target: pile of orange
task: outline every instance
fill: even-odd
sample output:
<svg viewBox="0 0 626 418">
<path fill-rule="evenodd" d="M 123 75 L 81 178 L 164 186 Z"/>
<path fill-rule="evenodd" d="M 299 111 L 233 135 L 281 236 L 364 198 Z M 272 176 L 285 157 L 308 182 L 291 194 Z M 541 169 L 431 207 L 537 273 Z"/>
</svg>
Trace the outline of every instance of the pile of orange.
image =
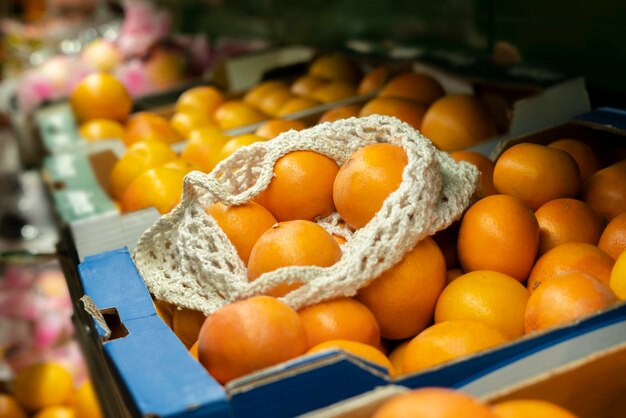
<svg viewBox="0 0 626 418">
<path fill-rule="evenodd" d="M 44 362 L 32 365 L 20 370 L 17 374 L 10 393 L 0 393 L 0 418 L 26 418 L 30 416 L 34 418 L 103 418 L 99 403 L 90 381 L 83 382 L 79 387 L 75 388 L 71 373 L 63 366 L 57 363 Z"/>
</svg>

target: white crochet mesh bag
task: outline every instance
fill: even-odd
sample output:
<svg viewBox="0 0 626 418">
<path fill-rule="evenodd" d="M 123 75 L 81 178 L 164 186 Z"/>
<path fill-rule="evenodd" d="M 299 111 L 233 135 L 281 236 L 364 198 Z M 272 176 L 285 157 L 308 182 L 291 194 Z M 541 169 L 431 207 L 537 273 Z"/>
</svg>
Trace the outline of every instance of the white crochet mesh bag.
<svg viewBox="0 0 626 418">
<path fill-rule="evenodd" d="M 375 115 L 363 118 L 352 118 L 323 124 L 301 131 L 288 131 L 269 141 L 256 143 L 240 149 L 209 173 L 192 172 L 185 177 L 183 194 L 180 205 L 162 217 L 142 235 L 133 254 L 134 260 L 148 288 L 156 299 L 166 301 L 180 307 L 211 313 L 226 303 L 266 292 L 280 283 L 304 283 L 281 299 L 295 309 L 340 296 L 354 296 L 359 289 L 396 264 L 423 238 L 445 228 L 458 218 L 469 204 L 478 180 L 478 170 L 471 164 L 457 162 L 433 146 L 431 142 L 410 126 L 393 117 Z M 341 165 L 359 148 L 378 142 L 392 143 L 401 146 L 407 154 L 408 162 L 403 171 L 401 185 L 385 201 L 382 207 L 366 226 L 355 231 L 338 227 L 339 215 L 335 213 L 317 222 L 329 231 L 346 237 L 341 260 L 329 267 L 285 267 L 264 274 L 252 282 L 247 281 L 246 268 L 233 246 L 211 216 L 205 213 L 205 207 L 219 201 L 230 206 L 248 201 L 267 187 L 273 175 L 273 165 L 282 156 L 295 150 L 311 150 L 328 156 Z"/>
</svg>

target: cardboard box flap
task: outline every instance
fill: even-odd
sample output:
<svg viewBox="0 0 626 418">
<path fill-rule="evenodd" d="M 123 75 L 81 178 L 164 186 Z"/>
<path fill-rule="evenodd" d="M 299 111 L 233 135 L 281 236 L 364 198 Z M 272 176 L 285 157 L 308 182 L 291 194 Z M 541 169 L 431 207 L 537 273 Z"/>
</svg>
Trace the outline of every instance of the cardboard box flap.
<svg viewBox="0 0 626 418">
<path fill-rule="evenodd" d="M 602 107 L 580 115 L 574 118 L 574 121 L 598 129 L 603 129 L 626 137 L 626 111 L 608 107 Z"/>
</svg>

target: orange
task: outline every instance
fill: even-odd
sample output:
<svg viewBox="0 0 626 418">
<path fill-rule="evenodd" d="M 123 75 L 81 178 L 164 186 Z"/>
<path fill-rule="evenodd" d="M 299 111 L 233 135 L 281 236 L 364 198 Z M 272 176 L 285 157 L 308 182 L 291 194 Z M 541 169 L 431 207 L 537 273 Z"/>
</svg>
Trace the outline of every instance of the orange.
<svg viewBox="0 0 626 418">
<path fill-rule="evenodd" d="M 509 339 L 520 337 L 524 334 L 524 312 L 529 295 L 525 287 L 512 277 L 494 271 L 480 270 L 466 273 L 445 287 L 438 300 L 436 305 L 434 318 L 436 323 L 455 320 L 474 320 L 485 323 L 498 330 Z"/>
<path fill-rule="evenodd" d="M 615 217 L 623 212 L 626 212 L 626 160 L 625 160 L 598 171 L 586 180 L 583 186 L 582 195 L 582 199 L 588 204 L 600 215 L 609 222 Z"/>
<path fill-rule="evenodd" d="M 601 162 L 591 146 L 580 140 L 574 139 L 561 139 L 549 143 L 548 146 L 554 148 L 567 152 L 576 162 L 579 168 L 581 179 L 584 183 L 592 174 L 601 169 Z"/>
<path fill-rule="evenodd" d="M 221 161 L 229 157 L 239 149 L 245 146 L 250 145 L 256 142 L 265 141 L 266 139 L 254 134 L 244 134 L 242 135 L 236 136 L 228 140 L 222 147 L 217 155 L 217 162 Z"/>
<path fill-rule="evenodd" d="M 457 161 L 466 161 L 476 166 L 480 172 L 480 180 L 475 195 L 480 198 L 486 196 L 496 194 L 496 191 L 493 182 L 493 175 L 495 164 L 490 159 L 476 151 L 465 150 L 463 151 L 454 151 L 449 155 Z"/>
<path fill-rule="evenodd" d="M 498 193 L 513 195 L 519 198 L 531 209 L 536 210 L 541 206 L 551 200 L 559 198 L 572 197 L 576 196 L 580 190 L 581 185 L 579 169 L 574 159 L 564 151 L 538 144 L 528 143 L 520 143 L 506 150 L 498 159 L 495 164 L 493 179 L 494 185 Z"/>
<path fill-rule="evenodd" d="M 300 309 L 299 314 L 307 334 L 308 349 L 325 341 L 341 339 L 360 342 L 378 348 L 380 341 L 380 329 L 373 314 L 365 305 L 351 298 L 340 298 L 323 302 Z"/>
<path fill-rule="evenodd" d="M 509 340 L 497 329 L 485 323 L 473 320 L 456 320 L 437 323 L 425 329 L 411 340 L 405 352 L 404 359 L 404 373 L 416 372 L 458 359 L 505 343 Z"/>
<path fill-rule="evenodd" d="M 329 82 L 320 78 L 309 75 L 303 75 L 295 80 L 290 87 L 290 91 L 294 94 L 300 96 L 308 97 L 312 96 L 313 92 L 317 89 L 327 84 Z"/>
<path fill-rule="evenodd" d="M 540 244 L 539 253 L 540 255 L 561 244 L 567 242 L 585 242 L 593 245 L 597 244 L 603 229 L 603 221 L 587 204 L 577 199 L 565 198 L 560 198 L 549 201 L 540 207 L 535 213 L 540 229 Z"/>
<path fill-rule="evenodd" d="M 53 406 L 51 407 L 47 407 L 37 412 L 32 418 L 83 418 L 78 416 L 73 408 L 65 406 Z"/>
<path fill-rule="evenodd" d="M 619 257 L 617 258 L 610 275 L 609 286 L 621 300 L 626 300 L 626 251 L 623 251 Z"/>
<path fill-rule="evenodd" d="M 553 277 L 574 272 L 581 272 L 592 276 L 607 284 L 609 283 L 610 274 L 614 264 L 614 260 L 607 254 L 595 246 L 587 243 L 570 242 L 568 243 L 563 243 L 542 255 L 536 262 L 528 278 L 527 289 L 532 292 L 545 281 L 549 280 Z"/>
<path fill-rule="evenodd" d="M 125 131 L 123 125 L 116 121 L 107 119 L 92 119 L 80 125 L 79 129 L 79 133 L 81 137 L 89 141 L 105 139 L 122 139 Z"/>
<path fill-rule="evenodd" d="M 379 349 L 363 343 L 349 340 L 336 339 L 323 342 L 314 346 L 307 351 L 306 354 L 311 354 L 321 352 L 327 350 L 342 350 L 348 353 L 384 367 L 388 371 L 391 376 L 395 375 L 395 371 L 390 361 Z"/>
<path fill-rule="evenodd" d="M 426 106 L 422 104 L 405 99 L 389 97 L 378 97 L 369 101 L 364 105 L 359 114 L 360 117 L 368 116 L 374 114 L 391 116 L 395 117 L 417 129 L 421 129 L 424 116 L 426 112 Z"/>
<path fill-rule="evenodd" d="M 373 69 L 366 74 L 361 80 L 358 86 L 357 91 L 357 95 L 365 95 L 376 91 L 380 89 L 385 81 L 388 75 L 387 69 L 383 66 L 380 66 Z"/>
<path fill-rule="evenodd" d="M 170 123 L 183 139 L 188 139 L 191 132 L 202 127 L 215 125 L 215 123 L 211 117 L 196 111 L 187 110 L 185 111 L 179 111 L 174 114 L 170 120 Z"/>
<path fill-rule="evenodd" d="M 166 302 L 157 300 L 153 300 L 153 303 L 156 313 L 170 329 L 173 325 L 173 314 L 170 305 Z"/>
<path fill-rule="evenodd" d="M 260 102 L 258 106 L 259 109 L 266 114 L 272 116 L 277 116 L 282 107 L 291 99 L 296 96 L 286 88 L 278 88 L 269 92 L 265 96 Z"/>
<path fill-rule="evenodd" d="M 526 418 L 530 417 L 535 418 L 578 418 L 574 414 L 559 406 L 553 403 L 542 400 L 532 399 L 516 399 L 497 403 L 492 406 L 492 410 L 498 418 Z"/>
<path fill-rule="evenodd" d="M 133 180 L 124 193 L 120 201 L 123 212 L 130 212 L 150 207 L 154 207 L 162 214 L 168 213 L 171 210 L 179 203 L 182 195 L 185 172 L 175 168 L 157 167 L 146 171 Z"/>
<path fill-rule="evenodd" d="M 288 153 L 277 160 L 273 169 L 274 176 L 266 189 L 256 196 L 256 201 L 268 209 L 279 222 L 298 219 L 311 220 L 329 215 L 334 211 L 333 194 L 333 186 L 339 167 L 333 159 L 313 151 L 294 151 Z"/>
<path fill-rule="evenodd" d="M 355 104 L 351 104 L 353 105 L 348 105 L 334 108 L 327 111 L 320 117 L 318 123 L 331 122 L 342 119 L 353 117 L 358 117 L 362 106 Z"/>
<path fill-rule="evenodd" d="M 395 347 L 391 352 L 388 357 L 393 366 L 395 371 L 398 376 L 404 374 L 404 356 L 410 340 L 406 340 L 400 344 Z"/>
<path fill-rule="evenodd" d="M 509 275 L 521 282 L 525 281 L 533 266 L 539 245 L 539 229 L 537 221 L 533 213 L 516 197 L 505 195 L 492 195 L 479 200 L 467 210 L 461 221 L 457 245 L 459 259 L 462 267 L 465 272 L 476 270 L 493 270 Z"/>
<path fill-rule="evenodd" d="M 255 132 L 255 134 L 261 137 L 268 139 L 272 139 L 282 133 L 293 129 L 294 130 L 299 131 L 306 128 L 306 126 L 303 122 L 296 120 L 271 119 L 262 124 Z"/>
<path fill-rule="evenodd" d="M 360 78 L 360 72 L 352 62 L 344 56 L 340 54 L 333 53 L 320 56 L 314 59 L 309 68 L 308 75 L 331 81 L 341 81 L 353 83 L 357 83 Z"/>
<path fill-rule="evenodd" d="M 179 309 L 175 308 L 173 311 L 173 331 L 188 349 L 190 347 L 198 340 L 198 335 L 202 326 L 206 319 L 206 317 L 202 312 L 188 309 Z"/>
<path fill-rule="evenodd" d="M 56 363 L 38 363 L 22 369 L 17 373 L 13 386 L 13 394 L 18 402 L 28 411 L 32 412 L 47 407 L 63 405 L 70 397 L 73 391 L 73 378 L 69 371 L 61 365 Z"/>
<path fill-rule="evenodd" d="M 198 360 L 198 355 L 199 357 L 198 350 L 198 340 L 189 348 L 189 352 L 192 357 L 196 360 Z"/>
<path fill-rule="evenodd" d="M 232 100 L 223 103 L 217 108 L 214 114 L 214 119 L 221 128 L 227 130 L 259 122 L 268 118 L 265 115 L 250 105 L 242 101 L 236 100 Z"/>
<path fill-rule="evenodd" d="M 76 413 L 76 418 L 102 418 L 103 414 L 97 397 L 95 393 L 91 382 L 87 381 L 81 385 L 77 392 L 74 406 Z"/>
<path fill-rule="evenodd" d="M 615 303 L 618 299 L 608 285 L 593 277 L 581 272 L 575 272 L 551 278 L 543 283 L 532 293 L 528 301 L 525 313 L 525 331 L 528 333 L 542 330 L 556 326 L 569 323 L 573 321 L 590 315 Z"/>
<path fill-rule="evenodd" d="M 455 280 L 460 277 L 464 274 L 461 268 L 455 268 L 453 269 L 448 269 L 446 272 L 446 286 L 448 285 Z"/>
<path fill-rule="evenodd" d="M 412 337 L 429 325 L 432 320 L 436 302 L 445 285 L 445 261 L 439 248 L 429 236 L 421 241 L 397 264 L 384 272 L 365 287 L 360 289 L 357 294 L 357 298 L 371 310 L 380 326 L 382 337 L 392 339 L 402 339 Z"/>
<path fill-rule="evenodd" d="M 220 104 L 225 101 L 225 95 L 219 90 L 212 86 L 198 86 L 189 89 L 182 93 L 176 102 L 175 107 L 176 112 L 196 112 L 207 116 L 211 116 Z"/>
<path fill-rule="evenodd" d="M 429 139 L 440 149 L 446 151 L 453 151 L 463 149 L 496 135 L 496 127 L 491 115 L 483 103 L 476 97 L 464 94 L 456 94 L 442 97 L 434 102 L 425 113 L 421 127 L 421 133 Z"/>
<path fill-rule="evenodd" d="M 205 126 L 205 127 L 192 131 L 181 153 L 181 157 L 197 165 L 201 171 L 207 173 L 211 171 L 219 161 L 219 154 L 222 148 L 231 138 L 226 135 L 216 126 Z"/>
<path fill-rule="evenodd" d="M 307 343 L 305 331 L 299 316 L 292 308 L 274 298 L 266 296 L 257 296 L 226 305 L 220 308 L 208 317 L 200 332 L 198 344 L 199 361 L 218 382 L 224 384 L 233 379 L 296 357 L 305 352 Z"/>
<path fill-rule="evenodd" d="M 333 199 L 338 212 L 344 221 L 353 228 L 357 229 L 366 225 L 381 208 L 386 198 L 400 186 L 402 179 L 402 172 L 408 161 L 406 154 L 402 148 L 396 145 L 381 143 L 364 146 L 352 154 L 337 173 L 333 188 Z"/>
<path fill-rule="evenodd" d="M 623 213 L 613 218 L 607 225 L 602 233 L 598 242 L 598 247 L 605 252 L 610 255 L 613 259 L 617 259 L 622 252 L 626 250 L 626 212 Z"/>
<path fill-rule="evenodd" d="M 322 103 L 329 103 L 352 97 L 356 95 L 356 88 L 353 84 L 342 81 L 332 81 L 318 88 L 311 94 L 311 98 Z"/>
<path fill-rule="evenodd" d="M 248 263 L 248 280 L 253 281 L 264 273 L 272 271 L 285 266 L 314 266 L 327 267 L 336 263 L 341 257 L 342 253 L 339 246 L 329 233 L 316 223 L 304 220 L 293 220 L 295 221 L 280 222 L 267 231 L 257 240 L 252 249 Z M 282 284 L 271 290 L 272 295 L 282 296 L 299 286 L 298 282 L 294 284 Z"/>
<path fill-rule="evenodd" d="M 446 388 L 429 387 L 419 389 L 403 394 L 396 396 L 382 404 L 374 413 L 373 418 L 457 418 L 461 417 L 466 418 L 497 418 L 491 411 L 489 407 L 481 403 L 472 397 L 462 392 Z"/>
<path fill-rule="evenodd" d="M 261 102 L 266 95 L 275 89 L 288 89 L 287 85 L 281 81 L 272 80 L 262 82 L 248 90 L 244 96 L 243 99 L 244 102 L 256 108 L 258 108 Z"/>
<path fill-rule="evenodd" d="M 394 77 L 386 83 L 378 95 L 380 97 L 392 97 L 408 99 L 428 105 L 445 95 L 445 91 L 439 82 L 429 75 L 409 71 L 400 74 Z"/>
<path fill-rule="evenodd" d="M 5 418 L 27 418 L 27 414 L 22 407 L 12 395 L 3 393 L 0 393 L 0 417 Z"/>
<path fill-rule="evenodd" d="M 73 112 L 80 123 L 93 119 L 109 119 L 121 122 L 125 120 L 131 111 L 132 107 L 132 100 L 125 87 L 118 79 L 111 75 L 106 73 L 97 72 L 89 75 L 80 81 L 73 90 L 70 96 L 70 102 Z"/>
<path fill-rule="evenodd" d="M 302 111 L 319 105 L 320 103 L 316 100 L 308 98 L 302 97 L 295 97 L 286 101 L 278 111 L 277 116 L 281 117 L 289 114 Z"/>
<path fill-rule="evenodd" d="M 163 167 L 178 170 L 186 174 L 192 171 L 199 170 L 199 167 L 192 162 L 186 160 L 182 158 L 178 158 L 163 165 Z"/>
<path fill-rule="evenodd" d="M 123 140 L 128 147 L 135 143 L 145 141 L 158 141 L 167 144 L 171 144 L 183 141 L 183 138 L 174 128 L 166 118 L 147 112 L 142 112 L 132 115 L 126 124 Z"/>
<path fill-rule="evenodd" d="M 222 203 L 218 202 L 206 208 L 206 213 L 212 216 L 233 245 L 242 261 L 247 264 L 253 247 L 255 243 L 261 235 L 273 226 L 277 222 L 273 215 L 266 209 L 262 206 L 254 202 L 249 202 L 236 206 L 227 206 Z"/>
</svg>

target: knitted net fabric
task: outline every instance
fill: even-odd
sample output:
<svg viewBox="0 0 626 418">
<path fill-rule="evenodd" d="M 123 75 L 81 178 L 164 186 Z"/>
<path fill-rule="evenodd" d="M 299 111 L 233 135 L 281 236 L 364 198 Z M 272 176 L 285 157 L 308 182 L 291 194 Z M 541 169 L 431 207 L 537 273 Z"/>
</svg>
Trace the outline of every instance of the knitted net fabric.
<svg viewBox="0 0 626 418">
<path fill-rule="evenodd" d="M 410 126 L 393 117 L 374 115 L 363 118 L 352 118 L 323 124 L 301 131 L 288 131 L 269 141 L 256 143 L 240 149 L 209 173 L 192 172 L 186 176 L 181 203 L 170 213 L 162 217 L 142 235 L 133 256 L 138 269 L 151 293 L 157 298 L 181 307 L 211 313 L 226 303 L 266 292 L 280 283 L 304 283 L 281 299 L 295 309 L 340 296 L 353 296 L 361 288 L 402 259 L 421 239 L 445 228 L 458 218 L 469 204 L 478 179 L 478 169 L 467 163 L 460 163 L 435 148 L 431 142 Z M 301 266 L 285 267 L 264 274 L 251 283 L 247 279 L 245 265 L 224 233 L 204 209 L 217 201 L 230 205 L 242 204 L 265 189 L 273 176 L 273 165 L 282 156 L 295 150 L 311 150 L 330 157 L 341 165 L 358 149 L 372 143 L 390 143 L 403 147 L 408 158 L 399 188 L 388 196 L 382 207 L 365 227 L 355 231 L 337 226 L 341 218 L 335 213 L 317 222 L 328 231 L 346 237 L 341 259 L 331 267 Z"/>
</svg>

